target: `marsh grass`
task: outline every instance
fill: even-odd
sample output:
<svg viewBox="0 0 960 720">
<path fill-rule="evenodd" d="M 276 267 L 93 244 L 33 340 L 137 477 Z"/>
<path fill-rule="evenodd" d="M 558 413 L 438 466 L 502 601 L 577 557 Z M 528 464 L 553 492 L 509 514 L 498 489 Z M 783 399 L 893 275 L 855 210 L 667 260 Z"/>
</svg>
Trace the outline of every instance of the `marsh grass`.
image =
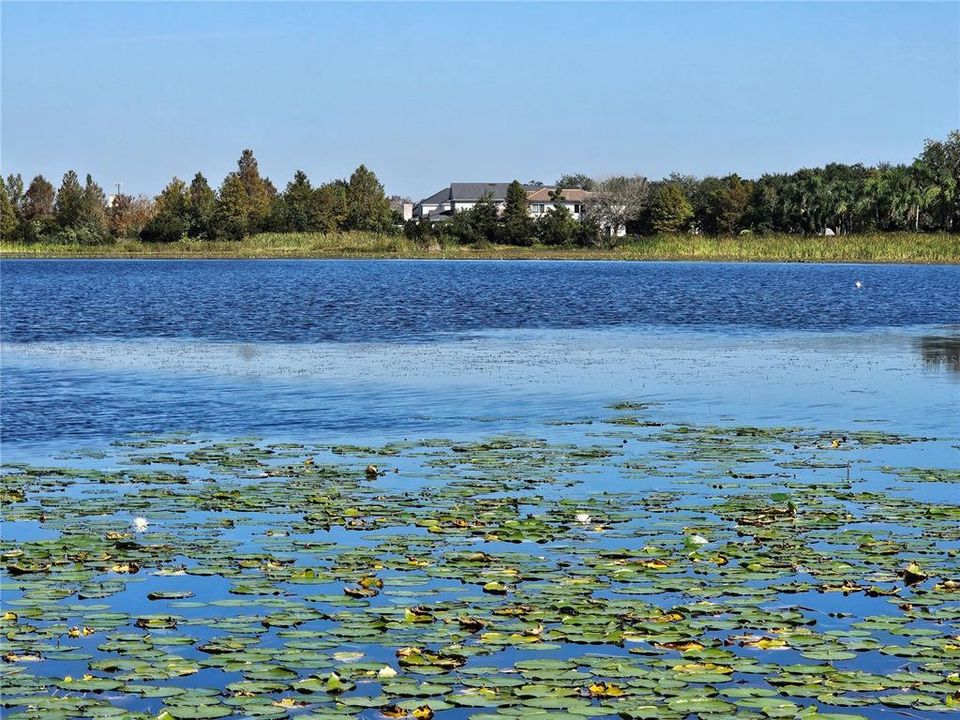
<svg viewBox="0 0 960 720">
<path fill-rule="evenodd" d="M 960 234 L 884 233 L 838 237 L 767 236 L 713 237 L 689 235 L 666 235 L 634 239 L 612 249 L 537 246 L 527 247 L 493 245 L 484 247 L 450 245 L 430 248 L 419 246 L 399 235 L 351 232 L 333 234 L 311 233 L 263 233 L 237 241 L 212 241 L 184 240 L 174 243 L 152 244 L 133 239 L 98 245 L 40 243 L 34 245 L 0 242 L 0 257 L 67 258 L 99 257 L 116 258 L 382 258 L 477 259 L 598 259 L 621 260 L 682 260 L 764 262 L 960 263 Z"/>
</svg>

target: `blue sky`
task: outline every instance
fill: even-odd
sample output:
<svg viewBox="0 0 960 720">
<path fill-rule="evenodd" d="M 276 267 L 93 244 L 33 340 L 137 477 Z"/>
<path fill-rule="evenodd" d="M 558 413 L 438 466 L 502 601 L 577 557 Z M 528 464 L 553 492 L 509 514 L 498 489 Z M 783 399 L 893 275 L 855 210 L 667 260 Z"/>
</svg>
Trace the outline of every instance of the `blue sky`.
<svg viewBox="0 0 960 720">
<path fill-rule="evenodd" d="M 281 188 L 300 167 L 316 182 L 347 176 L 362 161 L 377 172 L 389 192 L 418 198 L 452 181 L 554 180 L 563 172 L 636 173 L 658 178 L 674 170 L 701 175 L 735 171 L 747 176 L 835 161 L 911 161 L 927 137 L 942 137 L 960 124 L 960 3 L 812 3 L 458 4 L 19 3 L 2 2 L 2 170 L 59 179 L 68 168 L 91 173 L 107 189 L 121 181 L 125 192 L 154 194 L 174 175 L 189 179 L 199 168 L 216 186 L 246 147 L 253 147 L 262 169 Z"/>
</svg>

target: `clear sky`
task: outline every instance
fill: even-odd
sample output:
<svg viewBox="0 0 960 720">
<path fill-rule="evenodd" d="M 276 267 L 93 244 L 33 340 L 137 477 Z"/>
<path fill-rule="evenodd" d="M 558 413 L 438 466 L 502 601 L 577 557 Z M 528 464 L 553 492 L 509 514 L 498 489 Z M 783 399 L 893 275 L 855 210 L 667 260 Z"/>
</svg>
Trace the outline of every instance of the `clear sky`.
<svg viewBox="0 0 960 720">
<path fill-rule="evenodd" d="M 253 148 L 263 171 L 281 188 L 300 167 L 316 182 L 347 176 L 361 161 L 376 171 L 389 192 L 420 198 L 453 181 L 555 180 L 563 172 L 640 173 L 656 179 L 674 170 L 700 175 L 735 171 L 747 176 L 837 161 L 911 161 L 927 137 L 942 137 L 960 125 L 960 3 L 814 3 L 460 4 L 16 3 L 3 1 L 2 11 L 2 170 L 31 177 L 40 171 L 56 183 L 68 168 L 91 173 L 108 190 L 120 181 L 125 192 L 154 194 L 174 175 L 189 179 L 198 168 L 217 186 L 246 146 Z"/>
</svg>

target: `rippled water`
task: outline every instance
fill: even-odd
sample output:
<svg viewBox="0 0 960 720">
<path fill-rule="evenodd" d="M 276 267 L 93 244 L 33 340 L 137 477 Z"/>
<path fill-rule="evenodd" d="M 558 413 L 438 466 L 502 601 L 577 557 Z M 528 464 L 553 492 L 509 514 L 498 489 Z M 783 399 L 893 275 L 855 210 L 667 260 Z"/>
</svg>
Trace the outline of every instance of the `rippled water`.
<svg viewBox="0 0 960 720">
<path fill-rule="evenodd" d="M 960 269 L 940 266 L 768 265 L 655 263 L 356 261 L 6 261 L 2 264 L 3 438 L 6 444 L 111 437 L 130 431 L 180 429 L 306 438 L 524 429 L 545 418 L 587 414 L 604 403 L 641 394 L 667 401 L 670 414 L 695 420 L 736 416 L 740 421 L 826 424 L 878 418 L 906 430 L 951 426 L 957 390 L 957 324 L 960 320 Z"/>
<path fill-rule="evenodd" d="M 103 338 L 185 338 L 235 342 L 332 342 L 433 340 L 441 333 L 463 334 L 489 329 L 656 327 L 732 331 L 745 329 L 827 331 L 957 322 L 960 317 L 960 277 L 955 267 L 773 264 L 425 261 L 6 261 L 3 268 L 2 340 L 25 341 Z"/>
</svg>

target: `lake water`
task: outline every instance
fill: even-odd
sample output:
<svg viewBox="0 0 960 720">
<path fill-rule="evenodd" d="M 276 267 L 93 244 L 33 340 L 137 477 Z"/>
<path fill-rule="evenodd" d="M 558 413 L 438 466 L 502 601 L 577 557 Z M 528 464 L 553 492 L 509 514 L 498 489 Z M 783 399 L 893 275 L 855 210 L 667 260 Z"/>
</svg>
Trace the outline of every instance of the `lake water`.
<svg viewBox="0 0 960 720">
<path fill-rule="evenodd" d="M 793 717 L 803 709 L 877 717 L 942 717 L 958 684 L 960 596 L 947 581 L 960 580 L 960 268 L 943 266 L 428 261 L 18 261 L 0 263 L 2 382 L 4 604 L 19 614 L 4 671 L 41 716 L 106 716 L 112 708 L 177 717 L 376 717 L 431 706 L 440 720 L 471 717 L 717 717 L 733 714 Z M 135 515 L 149 520 L 145 533 L 130 529 Z M 925 577 L 903 575 L 913 561 Z M 396 655 L 407 646 L 427 655 Z"/>
</svg>

